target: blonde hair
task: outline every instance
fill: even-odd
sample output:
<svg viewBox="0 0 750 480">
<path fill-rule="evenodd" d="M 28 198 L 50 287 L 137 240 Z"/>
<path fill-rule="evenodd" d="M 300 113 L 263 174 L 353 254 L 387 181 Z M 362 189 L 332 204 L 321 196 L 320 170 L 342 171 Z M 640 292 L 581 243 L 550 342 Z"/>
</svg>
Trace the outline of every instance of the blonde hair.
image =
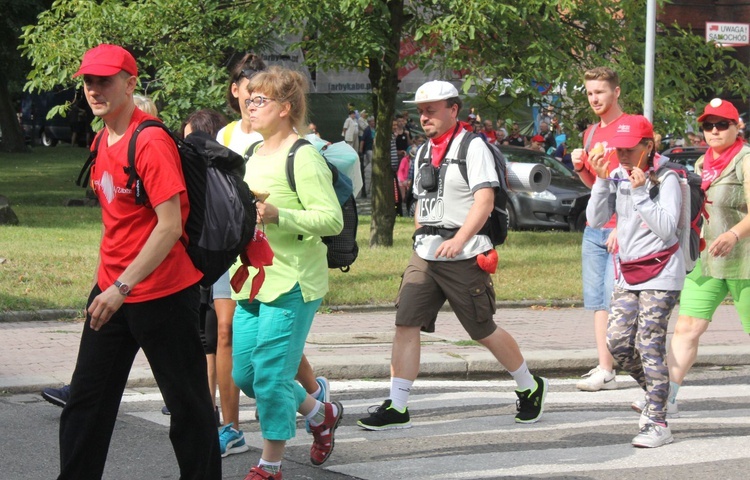
<svg viewBox="0 0 750 480">
<path fill-rule="evenodd" d="M 134 94 L 133 99 L 136 106 L 137 107 L 144 112 L 155 117 L 158 116 L 158 110 L 155 104 L 152 99 L 146 96 L 138 94 Z"/>
<path fill-rule="evenodd" d="M 267 70 L 257 73 L 251 78 L 247 87 L 248 92 L 254 92 L 263 93 L 278 102 L 290 104 L 289 119 L 292 126 L 298 131 L 302 131 L 306 124 L 307 111 L 306 96 L 308 89 L 308 83 L 305 77 L 297 71 L 277 66 L 271 66 Z"/>
</svg>

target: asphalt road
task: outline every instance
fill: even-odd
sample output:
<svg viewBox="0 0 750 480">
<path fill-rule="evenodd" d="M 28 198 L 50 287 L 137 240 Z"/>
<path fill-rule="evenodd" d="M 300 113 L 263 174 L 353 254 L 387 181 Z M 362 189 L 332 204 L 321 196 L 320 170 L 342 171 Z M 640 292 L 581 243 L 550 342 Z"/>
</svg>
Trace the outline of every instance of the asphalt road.
<svg viewBox="0 0 750 480">
<path fill-rule="evenodd" d="M 553 378 L 543 420 L 533 425 L 514 424 L 515 398 L 511 381 L 418 380 L 410 401 L 413 429 L 371 433 L 356 427 L 356 420 L 365 415 L 369 406 L 378 404 L 388 392 L 387 381 L 332 381 L 333 396 L 344 403 L 345 417 L 337 433 L 335 453 L 323 467 L 313 467 L 308 460 L 310 437 L 304 432 L 301 420 L 297 437 L 289 442 L 283 466 L 284 480 L 315 479 L 438 479 L 461 478 L 647 479 L 651 480 L 720 478 L 724 480 L 745 479 L 750 468 L 750 367 L 696 369 L 680 392 L 680 417 L 670 420 L 675 443 L 655 449 L 633 449 L 629 442 L 637 432 L 638 417 L 628 405 L 641 395 L 633 382 L 618 376 L 619 390 L 590 393 L 576 391 L 573 379 Z M 168 418 L 159 412 L 162 403 L 157 389 L 129 390 L 123 400 L 104 479 L 176 479 L 179 475 L 167 434 Z M 35 394 L 0 396 L 0 423 L 3 432 L 0 453 L 0 477 L 4 480 L 50 479 L 56 476 L 58 464 L 57 432 L 60 409 L 44 402 Z M 259 449 L 253 448 L 248 452 L 223 459 L 224 479 L 242 479 L 259 456 Z M 253 401 L 242 397 L 241 425 L 251 446 L 260 446 L 260 435 L 254 417 Z"/>
</svg>

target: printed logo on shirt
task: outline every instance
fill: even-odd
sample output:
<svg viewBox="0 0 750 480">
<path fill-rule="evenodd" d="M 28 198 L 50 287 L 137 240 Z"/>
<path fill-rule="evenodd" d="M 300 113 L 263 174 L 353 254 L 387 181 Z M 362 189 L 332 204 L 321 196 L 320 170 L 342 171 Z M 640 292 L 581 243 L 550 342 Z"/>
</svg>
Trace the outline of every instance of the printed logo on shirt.
<svg viewBox="0 0 750 480">
<path fill-rule="evenodd" d="M 115 186 L 113 178 L 110 173 L 105 171 L 100 179 L 93 182 L 94 186 L 94 190 L 98 189 L 102 192 L 109 205 L 113 202 L 117 194 L 132 194 L 132 189 Z"/>
</svg>

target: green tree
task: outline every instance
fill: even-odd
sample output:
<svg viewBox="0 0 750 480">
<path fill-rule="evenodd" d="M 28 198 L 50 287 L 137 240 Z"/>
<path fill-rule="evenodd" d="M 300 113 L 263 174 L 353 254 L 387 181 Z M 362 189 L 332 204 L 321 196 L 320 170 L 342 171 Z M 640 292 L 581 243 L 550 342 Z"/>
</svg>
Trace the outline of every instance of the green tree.
<svg viewBox="0 0 750 480">
<path fill-rule="evenodd" d="M 51 1 L 23 0 L 0 0 L 0 9 L 3 13 L 0 19 L 0 38 L 4 39 L 0 44 L 0 65 L 4 65 L 0 72 L 0 131 L 2 131 L 2 140 L 0 147 L 3 151 L 14 152 L 22 152 L 27 150 L 17 117 L 13 97 L 20 94 L 25 75 L 29 68 L 28 64 L 18 51 L 19 39 L 22 27 L 34 21 L 37 14 L 50 6 Z"/>
<path fill-rule="evenodd" d="M 536 84 L 549 83 L 564 95 L 560 112 L 570 125 L 591 115 L 581 87 L 583 70 L 598 65 L 612 65 L 623 76 L 623 104 L 629 112 L 641 112 L 643 75 L 645 0 L 504 0 L 309 0 L 287 1 L 167 0 L 116 1 L 59 0 L 24 31 L 22 51 L 33 62 L 26 88 L 46 90 L 57 84 L 69 84 L 84 50 L 104 41 L 128 46 L 138 57 L 143 88 L 161 104 L 161 116 L 173 127 L 194 108 L 221 106 L 227 75 L 226 67 L 236 51 L 261 51 L 272 41 L 291 49 L 301 48 L 310 68 L 367 70 L 373 87 L 372 102 L 378 125 L 373 164 L 371 245 L 391 246 L 395 216 L 389 153 L 390 123 L 397 106 L 398 68 L 409 61 L 443 79 L 462 79 L 464 93 L 480 95 L 491 105 L 503 94 L 536 102 L 541 100 Z M 675 29 L 657 40 L 656 114 L 659 121 L 675 122 L 689 105 L 710 91 L 744 96 L 748 86 L 748 69 L 729 58 L 727 51 L 707 44 L 688 32 Z M 406 58 L 400 58 L 401 42 L 412 42 L 417 49 Z"/>
</svg>

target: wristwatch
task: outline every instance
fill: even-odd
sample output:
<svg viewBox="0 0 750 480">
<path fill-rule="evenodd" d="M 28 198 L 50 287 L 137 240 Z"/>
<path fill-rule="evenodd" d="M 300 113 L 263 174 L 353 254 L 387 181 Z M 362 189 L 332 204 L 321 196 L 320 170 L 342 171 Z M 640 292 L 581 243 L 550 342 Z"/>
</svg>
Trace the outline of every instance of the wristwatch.
<svg viewBox="0 0 750 480">
<path fill-rule="evenodd" d="M 129 285 L 123 283 L 118 280 L 114 281 L 114 286 L 118 288 L 119 293 L 124 296 L 128 296 L 131 292 L 131 289 Z"/>
</svg>

